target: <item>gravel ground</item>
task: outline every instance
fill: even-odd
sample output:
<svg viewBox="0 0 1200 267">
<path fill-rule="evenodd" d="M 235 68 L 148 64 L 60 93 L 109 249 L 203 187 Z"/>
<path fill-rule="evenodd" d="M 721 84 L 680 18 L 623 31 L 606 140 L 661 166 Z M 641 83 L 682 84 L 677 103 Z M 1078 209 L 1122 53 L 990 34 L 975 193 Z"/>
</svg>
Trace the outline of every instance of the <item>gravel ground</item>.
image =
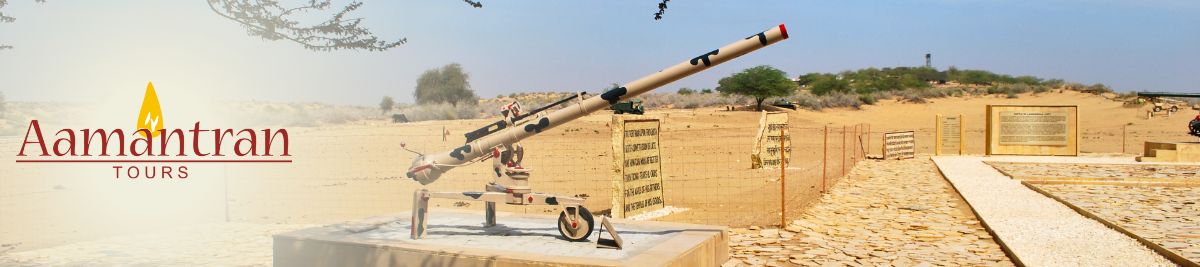
<svg viewBox="0 0 1200 267">
<path fill-rule="evenodd" d="M 1134 240 L 1099 223 L 1082 216 L 1064 205 L 1033 191 L 982 162 L 984 159 L 995 160 L 995 158 L 973 157 L 933 157 L 936 164 L 951 182 L 1004 243 L 1013 251 L 1018 259 L 1028 266 L 1175 266 L 1171 262 L 1138 243 Z"/>
<path fill-rule="evenodd" d="M 731 230 L 731 259 L 725 266 L 748 265 L 865 266 L 932 266 L 1009 266 L 1013 265 L 961 201 L 957 198 L 929 160 L 914 159 L 901 161 L 863 161 L 850 173 L 848 178 L 838 184 L 815 205 L 806 211 L 784 229 L 741 228 Z"/>
<path fill-rule="evenodd" d="M 1092 185 L 1044 185 L 1038 187 L 1093 213 L 1163 247 L 1174 251 L 1178 254 L 1194 262 L 1200 262 L 1200 205 L 1197 205 L 1200 188 L 1194 187 L 1139 187 Z"/>
<path fill-rule="evenodd" d="M 998 169 L 1016 177 L 1023 178 L 1035 177 L 1040 178 L 1152 178 L 1171 180 L 1175 179 L 1186 180 L 1200 180 L 1200 165 L 1159 165 L 1137 164 L 1075 164 L 1053 163 L 1022 163 L 1000 162 L 990 162 L 989 164 Z"/>
<path fill-rule="evenodd" d="M 272 235 L 307 227 L 309 225 L 281 225 L 238 223 L 218 223 L 181 226 L 171 225 L 168 230 L 75 243 L 47 248 L 0 255 L 0 266 L 272 266 Z"/>
</svg>

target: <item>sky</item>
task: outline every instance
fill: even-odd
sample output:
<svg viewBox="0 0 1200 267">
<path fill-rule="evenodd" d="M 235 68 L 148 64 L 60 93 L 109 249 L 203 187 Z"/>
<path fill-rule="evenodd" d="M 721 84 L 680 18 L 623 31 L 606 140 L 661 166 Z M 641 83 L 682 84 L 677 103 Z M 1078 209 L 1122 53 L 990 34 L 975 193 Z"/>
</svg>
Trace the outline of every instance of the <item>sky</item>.
<svg viewBox="0 0 1200 267">
<path fill-rule="evenodd" d="M 410 102 L 417 77 L 426 70 L 457 62 L 470 74 L 472 88 L 482 97 L 534 91 L 598 91 L 612 83 L 628 82 L 779 24 L 786 24 L 790 39 L 660 88 L 658 92 L 674 91 L 681 87 L 714 88 L 718 79 L 756 65 L 771 65 L 793 76 L 811 72 L 835 72 L 870 67 L 920 66 L 929 52 L 936 68 L 982 69 L 1013 75 L 1030 75 L 1086 83 L 1103 83 L 1117 90 L 1200 92 L 1200 2 L 1165 0 L 1127 1 L 1091 0 L 1034 1 L 1016 0 L 820 1 L 671 1 L 663 20 L 653 21 L 657 1 L 507 1 L 483 0 L 484 8 L 473 8 L 460 1 L 368 1 L 351 16 L 364 18 L 365 25 L 383 39 L 407 38 L 407 44 L 383 52 L 357 51 L 315 52 L 289 41 L 272 41 L 250 36 L 235 22 L 216 15 L 203 0 L 177 1 L 148 1 L 13 0 L 0 11 L 17 19 L 14 23 L 0 23 L 0 44 L 13 45 L 14 49 L 0 50 L 0 89 L 10 101 L 85 101 L 117 95 L 139 96 L 151 80 L 160 95 L 185 95 L 232 101 L 325 102 L 335 104 L 375 105 L 382 96 L 391 96 L 402 102 Z M 343 1 L 334 1 L 335 8 L 347 4 Z"/>
</svg>

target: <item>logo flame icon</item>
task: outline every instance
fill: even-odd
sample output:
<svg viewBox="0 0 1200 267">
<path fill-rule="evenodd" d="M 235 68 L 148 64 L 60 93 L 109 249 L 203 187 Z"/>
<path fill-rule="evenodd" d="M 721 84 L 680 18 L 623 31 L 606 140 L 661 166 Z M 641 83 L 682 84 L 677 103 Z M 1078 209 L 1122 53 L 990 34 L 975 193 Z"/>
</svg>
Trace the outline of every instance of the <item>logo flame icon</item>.
<svg viewBox="0 0 1200 267">
<path fill-rule="evenodd" d="M 137 121 L 137 130 L 145 129 L 149 131 L 151 135 L 147 137 L 150 138 L 157 137 L 162 129 L 164 129 L 163 122 L 163 113 L 157 96 L 152 83 L 148 83 L 146 91 Z M 144 136 L 146 136 L 144 132 L 138 131 Z"/>
</svg>

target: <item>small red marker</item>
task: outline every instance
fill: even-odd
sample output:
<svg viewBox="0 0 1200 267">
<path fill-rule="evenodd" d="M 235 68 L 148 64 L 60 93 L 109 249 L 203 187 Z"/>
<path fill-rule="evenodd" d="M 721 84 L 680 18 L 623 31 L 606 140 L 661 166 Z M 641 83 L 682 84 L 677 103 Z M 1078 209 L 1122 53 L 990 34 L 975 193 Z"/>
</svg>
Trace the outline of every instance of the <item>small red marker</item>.
<svg viewBox="0 0 1200 267">
<path fill-rule="evenodd" d="M 786 39 L 788 38 L 788 34 L 786 30 L 786 28 L 784 24 L 780 24 L 779 27 L 780 30 L 783 38 Z"/>
</svg>

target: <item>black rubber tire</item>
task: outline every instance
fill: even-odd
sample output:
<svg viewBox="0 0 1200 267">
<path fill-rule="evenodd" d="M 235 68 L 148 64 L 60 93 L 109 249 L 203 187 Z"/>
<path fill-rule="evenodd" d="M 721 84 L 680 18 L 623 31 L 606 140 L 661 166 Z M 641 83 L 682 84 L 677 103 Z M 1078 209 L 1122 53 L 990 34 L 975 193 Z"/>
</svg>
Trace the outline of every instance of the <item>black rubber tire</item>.
<svg viewBox="0 0 1200 267">
<path fill-rule="evenodd" d="M 1164 109 L 1160 106 L 1155 106 L 1153 109 L 1154 112 L 1160 112 Z"/>
<path fill-rule="evenodd" d="M 1178 106 L 1172 106 L 1170 109 L 1171 112 L 1173 113 L 1177 113 L 1179 109 Z"/>
<path fill-rule="evenodd" d="M 558 227 L 561 237 L 567 240 L 574 242 L 588 241 L 588 239 L 594 230 L 595 228 L 595 222 L 593 217 L 589 210 L 588 210 L 582 206 L 578 206 L 580 217 L 586 225 L 586 232 L 580 237 L 576 238 L 570 237 L 565 230 L 568 226 L 563 223 L 567 220 L 567 210 L 565 209 L 559 213 Z"/>
</svg>

